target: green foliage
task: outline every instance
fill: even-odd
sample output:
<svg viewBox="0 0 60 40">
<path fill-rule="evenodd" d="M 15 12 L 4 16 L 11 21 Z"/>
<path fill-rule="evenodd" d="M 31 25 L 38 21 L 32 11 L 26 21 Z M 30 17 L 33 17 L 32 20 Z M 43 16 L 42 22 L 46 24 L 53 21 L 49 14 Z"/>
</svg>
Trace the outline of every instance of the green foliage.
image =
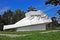
<svg viewBox="0 0 60 40">
<path fill-rule="evenodd" d="M 55 17 L 50 18 L 52 19 L 52 26 L 54 27 L 58 27 L 58 25 L 57 18 Z"/>
<path fill-rule="evenodd" d="M 8 24 L 12 24 L 12 20 L 13 12 L 11 10 L 7 10 L 7 12 L 6 10 L 2 16 L 3 20 L 4 20 L 4 24 L 7 25 Z"/>
<path fill-rule="evenodd" d="M 3 15 L 0 15 L 0 29 L 1 31 L 1 27 L 2 29 L 4 25 L 6 25 L 13 24 L 25 17 L 25 12 L 20 10 L 20 9 L 15 10 L 17 11 L 13 11 L 9 10 L 5 11 Z"/>
<path fill-rule="evenodd" d="M 60 5 L 60 0 L 46 0 L 45 4 L 51 4 L 55 6 Z M 60 20 L 60 10 L 57 11 L 58 14 L 59 14 L 59 17 L 57 21 Z M 56 21 L 55 22 L 53 22 L 54 25 L 56 25 Z M 59 24 L 59 23 L 58 24 Z M 59 25 L 60 26 L 60 25 Z"/>
<path fill-rule="evenodd" d="M 3 23 L 0 23 L 0 31 L 3 31 Z"/>
<path fill-rule="evenodd" d="M 46 25 L 47 28 L 45 29 L 50 30 L 55 30 L 60 29 L 58 25 L 57 18 L 55 17 L 53 17 L 51 18 L 52 22 Z"/>
<path fill-rule="evenodd" d="M 32 6 L 28 7 L 28 11 L 27 9 L 28 13 L 30 11 L 36 11 L 36 9 Z"/>
<path fill-rule="evenodd" d="M 60 0 L 47 0 L 45 4 L 51 4 L 55 6 L 60 5 Z"/>
<path fill-rule="evenodd" d="M 14 13 L 13 19 L 14 23 L 20 20 L 25 17 L 25 12 L 20 10 L 21 9 L 17 9 L 16 11 L 15 9 L 15 15 Z"/>
<path fill-rule="evenodd" d="M 21 32 L 12 31 L 14 32 L 10 31 L 0 31 L 0 34 L 31 34 L 41 32 L 45 31 L 47 30 L 39 31 L 41 30 L 37 30 L 33 31 L 19 31 Z"/>
<path fill-rule="evenodd" d="M 47 30 L 60 30 L 60 27 L 54 27 L 56 26 L 52 27 L 48 27 Z"/>
<path fill-rule="evenodd" d="M 60 16 L 60 10 L 59 10 L 57 12 Z"/>
<path fill-rule="evenodd" d="M 3 21 L 1 17 L 1 14 L 0 16 L 0 31 L 3 31 L 3 25 L 4 25 Z"/>
<path fill-rule="evenodd" d="M 2 16 L 3 22 L 5 25 L 12 24 L 20 20 L 25 17 L 25 12 L 20 10 L 21 9 L 18 9 L 14 12 L 10 10 L 5 11 L 3 15 Z"/>
</svg>

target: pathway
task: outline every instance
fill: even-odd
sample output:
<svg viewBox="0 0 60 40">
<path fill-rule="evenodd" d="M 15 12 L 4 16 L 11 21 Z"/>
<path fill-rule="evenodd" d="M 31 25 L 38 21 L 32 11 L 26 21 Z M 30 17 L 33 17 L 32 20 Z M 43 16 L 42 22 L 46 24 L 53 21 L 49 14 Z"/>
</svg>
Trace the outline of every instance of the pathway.
<svg viewBox="0 0 60 40">
<path fill-rule="evenodd" d="M 53 30 L 49 31 L 41 32 L 39 33 L 47 33 L 52 32 L 56 32 L 60 31 L 60 30 Z"/>
<path fill-rule="evenodd" d="M 12 38 L 15 37 L 21 37 L 30 35 L 32 34 L 23 34 L 19 35 L 15 34 L 0 34 L 0 36 L 12 37 Z"/>
</svg>

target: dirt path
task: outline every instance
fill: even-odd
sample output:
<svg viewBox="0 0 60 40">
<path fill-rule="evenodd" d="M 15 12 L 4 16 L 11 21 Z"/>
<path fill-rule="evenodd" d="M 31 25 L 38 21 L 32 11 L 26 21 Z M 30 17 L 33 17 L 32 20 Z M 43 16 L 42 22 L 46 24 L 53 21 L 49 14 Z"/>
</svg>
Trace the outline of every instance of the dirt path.
<svg viewBox="0 0 60 40">
<path fill-rule="evenodd" d="M 53 30 L 49 31 L 41 32 L 39 33 L 47 33 L 52 32 L 56 32 L 60 31 L 60 30 Z"/>
<path fill-rule="evenodd" d="M 31 35 L 32 34 L 25 34 L 21 35 L 13 34 L 0 34 L 0 36 L 12 37 L 12 38 L 15 37 L 19 37 Z"/>
</svg>

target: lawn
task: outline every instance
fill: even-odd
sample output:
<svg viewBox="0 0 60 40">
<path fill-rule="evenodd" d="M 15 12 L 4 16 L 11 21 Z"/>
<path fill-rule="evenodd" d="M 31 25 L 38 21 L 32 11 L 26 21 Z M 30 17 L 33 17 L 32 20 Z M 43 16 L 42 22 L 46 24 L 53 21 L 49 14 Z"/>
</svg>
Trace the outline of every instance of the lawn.
<svg viewBox="0 0 60 40">
<path fill-rule="evenodd" d="M 29 31 L 25 32 L 14 32 L 16 33 L 12 32 L 11 31 L 11 35 L 12 33 L 15 34 L 20 34 L 18 33 L 23 34 L 32 34 L 32 35 L 21 37 L 12 38 L 8 37 L 0 36 L 0 40 L 60 40 L 60 32 L 56 32 L 44 33 L 38 33 L 42 31 L 33 31 L 27 32 Z M 3 32 L 5 33 L 9 33 L 10 32 Z M 2 31 L 1 33 L 3 33 Z"/>
<path fill-rule="evenodd" d="M 22 31 L 18 32 L 14 31 L 10 32 L 12 31 L 0 31 L 0 34 L 29 34 L 34 33 L 43 32 L 47 30 L 39 31 L 41 30 L 37 30 L 35 31 Z"/>
</svg>

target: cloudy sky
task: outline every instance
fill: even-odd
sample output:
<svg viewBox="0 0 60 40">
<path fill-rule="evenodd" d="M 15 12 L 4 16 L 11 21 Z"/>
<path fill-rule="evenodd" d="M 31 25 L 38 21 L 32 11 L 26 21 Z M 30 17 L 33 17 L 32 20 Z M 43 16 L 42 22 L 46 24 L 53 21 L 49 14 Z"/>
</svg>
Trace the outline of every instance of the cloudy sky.
<svg viewBox="0 0 60 40">
<path fill-rule="evenodd" d="M 38 10 L 41 10 L 45 13 L 52 17 L 53 16 L 57 16 L 56 10 L 57 12 L 58 8 L 59 10 L 60 8 L 59 4 L 58 6 L 54 6 L 50 4 L 49 5 L 45 5 L 45 1 L 47 0 L 0 0 L 0 14 L 2 14 L 5 10 L 9 9 L 13 10 L 20 9 L 24 11 L 26 11 L 29 6 L 33 6 L 34 7 Z"/>
</svg>

